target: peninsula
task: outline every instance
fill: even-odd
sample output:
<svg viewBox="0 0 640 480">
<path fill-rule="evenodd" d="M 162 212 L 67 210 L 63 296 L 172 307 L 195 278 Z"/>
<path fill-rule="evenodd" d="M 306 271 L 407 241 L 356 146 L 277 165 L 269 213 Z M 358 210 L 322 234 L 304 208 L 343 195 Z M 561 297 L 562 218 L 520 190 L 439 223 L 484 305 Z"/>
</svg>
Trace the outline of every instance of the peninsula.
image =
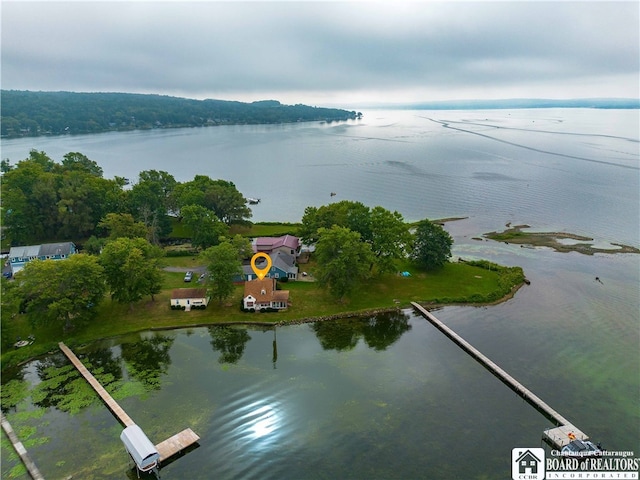
<svg viewBox="0 0 640 480">
<path fill-rule="evenodd" d="M 211 99 L 200 100 L 149 94 L 53 92 L 2 90 L 0 96 L 2 105 L 1 132 L 2 138 L 31 137 L 46 135 L 82 134 L 147 129 L 197 127 L 239 124 L 271 124 L 316 121 L 342 121 L 362 117 L 361 113 L 333 108 L 320 108 L 301 104 L 285 105 L 276 100 L 266 100 L 249 103 Z"/>
</svg>

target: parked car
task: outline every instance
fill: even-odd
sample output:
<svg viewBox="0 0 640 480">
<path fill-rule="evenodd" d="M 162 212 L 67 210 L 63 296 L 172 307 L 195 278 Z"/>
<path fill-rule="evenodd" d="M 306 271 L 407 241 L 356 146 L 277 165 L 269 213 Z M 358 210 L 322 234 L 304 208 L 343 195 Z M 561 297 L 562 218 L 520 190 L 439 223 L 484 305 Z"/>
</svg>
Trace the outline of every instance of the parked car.
<svg viewBox="0 0 640 480">
<path fill-rule="evenodd" d="M 187 271 L 184 278 L 184 282 L 190 282 L 192 281 L 193 273 L 192 271 Z"/>
</svg>

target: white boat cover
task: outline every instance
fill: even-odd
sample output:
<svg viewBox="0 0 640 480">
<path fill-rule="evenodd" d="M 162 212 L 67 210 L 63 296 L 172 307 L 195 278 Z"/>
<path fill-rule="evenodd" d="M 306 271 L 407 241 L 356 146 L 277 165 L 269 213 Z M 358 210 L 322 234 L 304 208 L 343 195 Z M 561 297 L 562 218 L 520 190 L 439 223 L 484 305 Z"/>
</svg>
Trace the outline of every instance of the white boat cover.
<svg viewBox="0 0 640 480">
<path fill-rule="evenodd" d="M 156 448 L 138 425 L 134 424 L 124 429 L 120 437 L 126 448 L 138 467 L 142 471 L 146 471 L 157 466 L 159 459 L 159 454 Z"/>
</svg>

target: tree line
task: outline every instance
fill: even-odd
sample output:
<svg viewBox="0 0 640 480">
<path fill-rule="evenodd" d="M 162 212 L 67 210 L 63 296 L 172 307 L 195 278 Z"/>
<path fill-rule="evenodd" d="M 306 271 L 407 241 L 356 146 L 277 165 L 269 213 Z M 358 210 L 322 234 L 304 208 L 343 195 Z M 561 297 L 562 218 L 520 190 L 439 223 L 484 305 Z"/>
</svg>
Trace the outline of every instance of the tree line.
<svg viewBox="0 0 640 480">
<path fill-rule="evenodd" d="M 214 126 L 233 124 L 261 124 L 288 123 L 302 121 L 338 121 L 357 118 L 362 114 L 341 109 L 313 107 L 301 104 L 284 105 L 274 100 L 259 101 L 250 103 L 218 100 L 198 100 L 149 94 L 50 92 L 2 90 L 0 94 L 2 103 L 1 134 L 3 138 L 30 136 L 93 133 L 138 129 Z"/>
<path fill-rule="evenodd" d="M 112 235 L 110 231 L 137 228 L 140 236 L 155 244 L 170 234 L 173 220 L 183 222 L 197 247 L 206 247 L 216 244 L 220 236 L 226 234 L 231 225 L 248 223 L 252 213 L 245 198 L 230 181 L 197 175 L 189 182 L 178 182 L 166 171 L 149 170 L 141 172 L 133 186 L 124 178 L 105 179 L 101 166 L 78 151 L 65 154 L 61 163 L 54 162 L 45 152 L 32 150 L 28 158 L 13 165 L 3 160 L 1 183 L 2 219 L 4 242 L 10 245 L 26 245 L 62 240 L 86 241 L 87 248 L 99 249 L 105 237 Z"/>
</svg>

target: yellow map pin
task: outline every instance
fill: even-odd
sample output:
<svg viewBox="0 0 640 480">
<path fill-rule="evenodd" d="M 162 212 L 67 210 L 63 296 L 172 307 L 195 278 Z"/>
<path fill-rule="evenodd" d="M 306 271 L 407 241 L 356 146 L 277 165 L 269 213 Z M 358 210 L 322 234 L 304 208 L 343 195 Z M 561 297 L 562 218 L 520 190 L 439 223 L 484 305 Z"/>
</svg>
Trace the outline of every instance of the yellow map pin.
<svg viewBox="0 0 640 480">
<path fill-rule="evenodd" d="M 260 280 L 261 280 L 266 276 L 270 269 L 272 264 L 271 258 L 267 254 L 263 252 L 259 252 L 254 254 L 251 260 L 251 266 L 253 270 Z M 256 268 L 256 260 L 261 257 L 266 259 L 266 268 Z"/>
</svg>

